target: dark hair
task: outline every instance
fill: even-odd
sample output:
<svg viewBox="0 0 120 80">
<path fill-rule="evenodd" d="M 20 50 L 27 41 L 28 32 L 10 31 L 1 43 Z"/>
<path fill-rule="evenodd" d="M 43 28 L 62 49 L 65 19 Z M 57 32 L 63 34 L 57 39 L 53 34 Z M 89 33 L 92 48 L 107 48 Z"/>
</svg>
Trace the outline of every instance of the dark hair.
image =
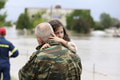
<svg viewBox="0 0 120 80">
<path fill-rule="evenodd" d="M 70 41 L 70 39 L 66 31 L 66 30 L 63 25 L 59 20 L 52 20 L 48 22 L 50 23 L 49 24 L 52 26 L 54 33 L 59 27 L 63 27 L 64 35 L 63 39 L 67 41 Z"/>
</svg>

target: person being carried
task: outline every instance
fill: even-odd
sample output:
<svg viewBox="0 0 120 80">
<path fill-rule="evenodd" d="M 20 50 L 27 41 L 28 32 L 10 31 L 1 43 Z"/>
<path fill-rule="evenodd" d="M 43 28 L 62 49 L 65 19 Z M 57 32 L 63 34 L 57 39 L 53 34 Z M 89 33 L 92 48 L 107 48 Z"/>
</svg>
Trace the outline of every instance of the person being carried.
<svg viewBox="0 0 120 80">
<path fill-rule="evenodd" d="M 56 35 L 52 34 L 51 33 L 52 37 L 50 37 L 50 39 L 61 43 L 66 47 L 72 51 L 72 52 L 76 53 L 77 49 L 76 45 L 74 44 L 76 43 L 71 42 L 71 41 L 66 31 L 66 30 L 63 25 L 59 20 L 51 20 L 49 23 L 52 27 L 55 34 Z M 43 49 L 50 47 L 50 44 L 47 43 L 45 44 L 40 48 Z"/>
<path fill-rule="evenodd" d="M 18 50 L 16 49 L 12 43 L 5 39 L 6 31 L 7 30 L 3 27 L 1 28 L 0 29 L 0 80 L 1 80 L 1 74 L 3 74 L 3 80 L 11 80 L 10 77 L 10 63 L 9 59 L 12 58 L 17 57 L 19 54 Z M 10 50 L 12 54 L 10 56 L 9 52 Z"/>
<path fill-rule="evenodd" d="M 51 34 L 54 34 L 53 30 L 50 24 L 48 23 L 41 23 L 37 25 L 35 29 L 35 34 L 37 38 L 37 40 L 40 46 L 41 45 L 47 43 L 49 43 L 51 46 L 48 48 L 41 50 L 39 49 L 41 48 L 37 48 L 37 51 L 34 52 L 27 63 L 20 69 L 19 74 L 19 80 L 81 80 L 81 76 L 82 68 L 81 61 L 78 55 L 77 54 L 73 54 L 70 50 L 59 43 L 55 41 L 49 39 L 50 36 L 51 38 Z"/>
</svg>

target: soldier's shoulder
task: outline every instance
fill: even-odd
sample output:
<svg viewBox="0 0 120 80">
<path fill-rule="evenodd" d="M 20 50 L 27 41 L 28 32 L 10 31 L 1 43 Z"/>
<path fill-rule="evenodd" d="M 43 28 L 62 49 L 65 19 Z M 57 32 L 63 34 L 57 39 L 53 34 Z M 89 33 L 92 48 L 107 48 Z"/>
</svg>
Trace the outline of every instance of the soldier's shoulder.
<svg viewBox="0 0 120 80">
<path fill-rule="evenodd" d="M 71 55 L 70 53 L 71 58 L 76 62 L 78 61 L 82 61 L 81 60 L 78 54 L 76 54 L 72 53 Z"/>
<path fill-rule="evenodd" d="M 40 60 L 50 60 L 54 58 L 54 59 L 58 57 L 58 56 L 65 55 L 65 54 L 68 50 L 67 49 L 63 49 L 63 47 L 59 46 L 51 46 L 51 47 L 41 51 L 40 53 L 39 51 L 39 55 L 38 53 L 37 58 Z"/>
</svg>

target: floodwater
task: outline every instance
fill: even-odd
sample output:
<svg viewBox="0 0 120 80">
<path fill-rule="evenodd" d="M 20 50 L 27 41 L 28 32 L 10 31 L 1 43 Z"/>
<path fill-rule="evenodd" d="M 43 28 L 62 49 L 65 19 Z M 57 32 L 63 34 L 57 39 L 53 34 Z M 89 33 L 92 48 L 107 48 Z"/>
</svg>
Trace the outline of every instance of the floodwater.
<svg viewBox="0 0 120 80">
<path fill-rule="evenodd" d="M 77 53 L 80 57 L 82 62 L 83 67 L 82 80 L 120 80 L 120 46 L 120 38 L 108 37 L 82 37 L 80 38 L 72 38 L 72 41 L 76 43 L 78 50 L 77 48 Z M 10 28 L 8 31 L 6 38 L 10 40 L 18 49 L 20 53 L 20 55 L 16 58 L 11 59 L 11 75 L 17 79 L 18 79 L 18 72 L 21 67 L 27 62 L 31 54 L 35 51 L 35 47 L 37 46 L 37 42 L 35 38 L 31 37 L 23 36 L 18 36 L 14 30 Z"/>
<path fill-rule="evenodd" d="M 73 41 L 76 43 L 76 44 L 78 48 L 78 53 L 81 58 L 83 66 L 83 74 L 82 76 L 83 80 L 120 80 L 120 62 L 119 64 L 120 58 L 120 38 L 106 37 L 88 37 L 90 38 L 85 39 L 87 38 L 76 40 Z"/>
</svg>

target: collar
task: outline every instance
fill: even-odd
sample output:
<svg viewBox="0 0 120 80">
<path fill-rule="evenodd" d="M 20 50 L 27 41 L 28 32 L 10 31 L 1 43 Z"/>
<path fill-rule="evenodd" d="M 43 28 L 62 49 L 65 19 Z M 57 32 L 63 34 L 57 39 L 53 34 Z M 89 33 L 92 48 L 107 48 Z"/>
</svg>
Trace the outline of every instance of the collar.
<svg viewBox="0 0 120 80">
<path fill-rule="evenodd" d="M 5 39 L 5 37 L 0 37 L 0 39 Z"/>
<path fill-rule="evenodd" d="M 36 50 L 40 50 L 40 48 L 44 45 L 38 45 L 36 48 Z"/>
</svg>

